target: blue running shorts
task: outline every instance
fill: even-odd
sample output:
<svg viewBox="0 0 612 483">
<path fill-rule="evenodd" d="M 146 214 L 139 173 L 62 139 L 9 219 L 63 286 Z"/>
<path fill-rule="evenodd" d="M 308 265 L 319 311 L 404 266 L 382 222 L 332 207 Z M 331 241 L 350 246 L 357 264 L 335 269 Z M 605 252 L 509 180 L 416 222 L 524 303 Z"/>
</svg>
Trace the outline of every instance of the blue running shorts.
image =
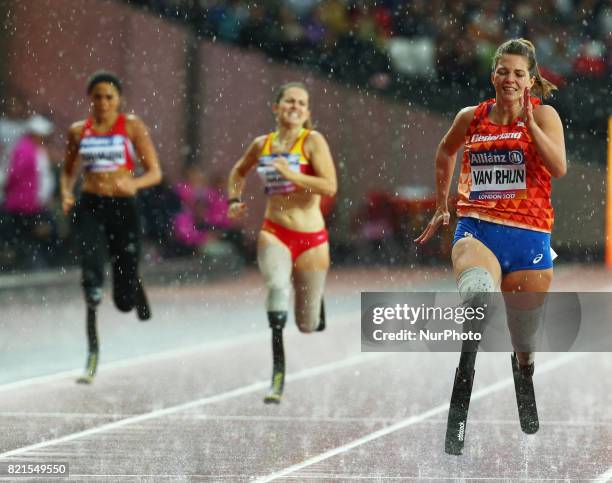
<svg viewBox="0 0 612 483">
<path fill-rule="evenodd" d="M 500 264 L 502 273 L 508 273 L 521 270 L 540 270 L 552 268 L 552 254 L 550 244 L 550 233 L 547 233 L 489 222 L 470 217 L 463 217 L 459 219 L 452 244 L 465 237 L 473 237 L 481 242 L 494 253 Z"/>
</svg>

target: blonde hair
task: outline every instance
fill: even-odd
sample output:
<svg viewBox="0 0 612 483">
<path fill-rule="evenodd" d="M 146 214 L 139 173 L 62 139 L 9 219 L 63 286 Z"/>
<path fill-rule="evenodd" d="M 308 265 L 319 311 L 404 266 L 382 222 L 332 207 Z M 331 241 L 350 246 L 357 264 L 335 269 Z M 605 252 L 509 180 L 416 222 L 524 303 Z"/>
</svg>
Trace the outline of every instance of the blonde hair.
<svg viewBox="0 0 612 483">
<path fill-rule="evenodd" d="M 498 47 L 493 58 L 492 66 L 492 70 L 495 70 L 503 54 L 519 55 L 527 58 L 529 74 L 531 77 L 535 77 L 534 92 L 544 98 L 551 96 L 552 91 L 557 90 L 557 86 L 541 76 L 537 63 L 534 45 L 528 40 L 520 38 L 518 39 L 512 39 L 505 42 Z"/>
<path fill-rule="evenodd" d="M 286 91 L 290 88 L 298 88 L 306 92 L 310 97 L 310 93 L 304 83 L 298 82 L 290 82 L 284 84 L 279 87 L 276 93 L 275 100 L 276 105 L 280 102 L 284 95 Z M 304 122 L 303 127 L 307 129 L 313 129 L 313 124 L 311 118 L 309 118 Z"/>
</svg>

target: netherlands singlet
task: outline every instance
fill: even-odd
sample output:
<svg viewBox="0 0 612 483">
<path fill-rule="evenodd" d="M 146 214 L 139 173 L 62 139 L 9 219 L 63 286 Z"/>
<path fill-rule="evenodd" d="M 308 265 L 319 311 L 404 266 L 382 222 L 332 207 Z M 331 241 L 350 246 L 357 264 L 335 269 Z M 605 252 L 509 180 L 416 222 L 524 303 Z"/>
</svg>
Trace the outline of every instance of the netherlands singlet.
<svg viewBox="0 0 612 483">
<path fill-rule="evenodd" d="M 289 152 L 285 153 L 272 153 L 271 148 L 273 141 L 279 136 L 277 132 L 270 133 L 267 137 L 258 159 L 257 172 L 264 185 L 266 195 L 284 194 L 294 192 L 296 188 L 295 184 L 289 181 L 280 174 L 272 164 L 275 158 L 282 156 L 286 158 L 291 170 L 309 175 L 313 175 L 314 171 L 304 152 L 304 142 L 312 130 L 302 128 L 295 142 Z"/>
<path fill-rule="evenodd" d="M 79 147 L 79 153 L 85 171 L 94 173 L 105 172 L 111 172 L 119 170 L 126 170 L 133 171 L 134 165 L 135 154 L 133 145 L 127 134 L 126 125 L 126 118 L 125 114 L 120 114 L 112 128 L 108 132 L 101 134 L 93 130 L 93 118 L 89 118 L 85 121 Z"/>
<path fill-rule="evenodd" d="M 479 104 L 475 110 L 474 117 L 467 131 L 459 181 L 459 199 L 457 205 L 457 215 L 461 217 L 471 217 L 505 225 L 550 233 L 552 229 L 554 214 L 550 199 L 551 189 L 551 177 L 533 143 L 523 120 L 519 118 L 507 125 L 496 125 L 489 121 L 489 113 L 495 102 L 494 98 Z M 531 102 L 534 107 L 540 103 L 539 99 L 532 97 Z"/>
</svg>

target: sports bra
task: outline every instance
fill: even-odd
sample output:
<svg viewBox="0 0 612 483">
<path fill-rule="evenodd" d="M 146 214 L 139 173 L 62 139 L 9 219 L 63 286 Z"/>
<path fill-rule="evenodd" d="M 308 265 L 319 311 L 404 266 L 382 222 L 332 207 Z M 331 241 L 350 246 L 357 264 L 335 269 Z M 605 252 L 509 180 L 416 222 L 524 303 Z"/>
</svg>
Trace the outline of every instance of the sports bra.
<svg viewBox="0 0 612 483">
<path fill-rule="evenodd" d="M 93 130 L 93 118 L 88 118 L 85 122 L 81 136 L 79 147 L 79 153 L 83 167 L 86 172 L 111 172 L 121 170 L 126 170 L 133 171 L 134 167 L 134 161 L 136 157 L 133 145 L 127 134 L 126 125 L 126 118 L 125 114 L 120 114 L 112 128 L 108 132 L 101 134 Z"/>
<path fill-rule="evenodd" d="M 296 172 L 313 175 L 314 171 L 304 152 L 304 142 L 312 130 L 302 128 L 292 148 L 286 153 L 271 153 L 272 142 L 278 137 L 278 132 L 270 133 L 267 137 L 258 159 L 257 172 L 264 186 L 264 190 L 267 195 L 284 194 L 294 192 L 297 188 L 295 184 L 289 181 L 280 174 L 272 164 L 277 157 L 286 157 L 290 169 Z"/>
</svg>

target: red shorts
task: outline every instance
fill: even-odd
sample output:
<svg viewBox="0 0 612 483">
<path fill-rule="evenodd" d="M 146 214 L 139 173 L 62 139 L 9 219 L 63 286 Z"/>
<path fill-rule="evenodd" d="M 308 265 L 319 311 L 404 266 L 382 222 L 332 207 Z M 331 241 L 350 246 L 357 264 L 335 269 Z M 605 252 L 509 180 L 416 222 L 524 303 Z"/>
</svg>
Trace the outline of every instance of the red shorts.
<svg viewBox="0 0 612 483">
<path fill-rule="evenodd" d="M 304 252 L 328 241 L 328 233 L 325 228 L 317 232 L 302 232 L 289 229 L 267 219 L 264 219 L 262 230 L 270 233 L 276 236 L 281 242 L 287 246 L 291 253 L 293 262 Z"/>
</svg>

